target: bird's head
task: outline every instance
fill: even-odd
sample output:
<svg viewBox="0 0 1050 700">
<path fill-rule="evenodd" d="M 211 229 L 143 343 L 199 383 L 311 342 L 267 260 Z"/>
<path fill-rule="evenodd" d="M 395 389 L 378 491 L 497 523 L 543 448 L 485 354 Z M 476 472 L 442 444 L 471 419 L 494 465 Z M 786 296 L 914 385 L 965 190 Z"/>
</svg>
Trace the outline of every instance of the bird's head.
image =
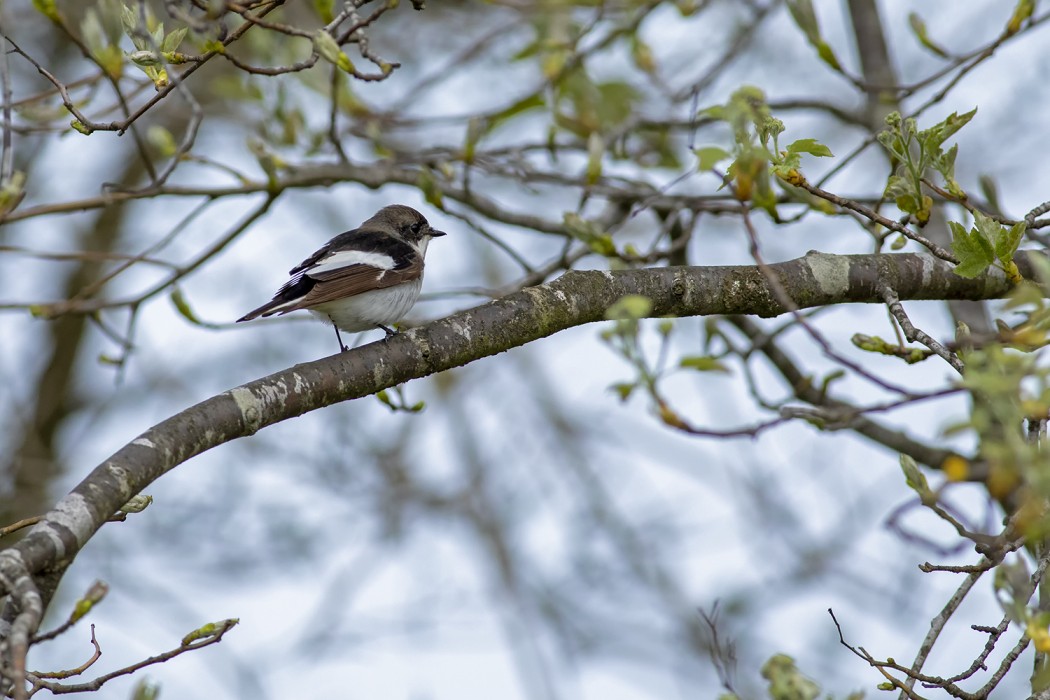
<svg viewBox="0 0 1050 700">
<path fill-rule="evenodd" d="M 446 235 L 445 233 L 432 227 L 421 213 L 410 207 L 403 205 L 390 205 L 381 209 L 372 217 L 362 224 L 361 228 L 371 228 L 385 230 L 395 235 L 406 242 L 418 247 L 421 252 L 425 252 L 429 239 Z"/>
</svg>

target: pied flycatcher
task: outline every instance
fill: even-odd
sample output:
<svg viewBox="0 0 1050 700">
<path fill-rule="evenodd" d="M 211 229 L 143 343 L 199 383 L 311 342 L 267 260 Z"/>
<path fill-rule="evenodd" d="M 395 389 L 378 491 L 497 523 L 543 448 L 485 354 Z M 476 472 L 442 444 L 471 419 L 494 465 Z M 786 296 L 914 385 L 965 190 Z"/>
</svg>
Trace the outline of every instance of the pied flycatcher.
<svg viewBox="0 0 1050 700">
<path fill-rule="evenodd" d="M 277 291 L 272 300 L 243 316 L 238 322 L 305 309 L 320 319 L 333 324 L 341 350 L 348 351 L 338 331 L 357 332 L 380 328 L 389 336 L 395 333 L 389 326 L 400 320 L 414 305 L 420 293 L 424 269 L 424 257 L 430 239 L 447 234 L 432 228 L 422 214 L 405 205 L 391 205 L 381 209 L 358 228 L 339 234 L 289 272 L 291 278 Z"/>
</svg>

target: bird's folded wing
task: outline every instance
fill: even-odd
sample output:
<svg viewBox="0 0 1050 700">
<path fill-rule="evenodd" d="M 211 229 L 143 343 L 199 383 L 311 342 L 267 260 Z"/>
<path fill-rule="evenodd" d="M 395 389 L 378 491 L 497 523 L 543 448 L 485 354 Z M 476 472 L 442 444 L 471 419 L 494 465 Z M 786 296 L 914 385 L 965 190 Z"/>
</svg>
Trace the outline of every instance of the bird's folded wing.
<svg viewBox="0 0 1050 700">
<path fill-rule="evenodd" d="M 367 292 L 372 290 L 387 288 L 419 279 L 422 275 L 423 269 L 422 260 L 417 258 L 399 269 L 385 269 L 366 264 L 354 264 L 326 269 L 320 265 L 315 269 L 306 271 L 305 276 L 315 282 L 306 294 L 296 299 L 295 308 L 306 308 Z"/>
</svg>

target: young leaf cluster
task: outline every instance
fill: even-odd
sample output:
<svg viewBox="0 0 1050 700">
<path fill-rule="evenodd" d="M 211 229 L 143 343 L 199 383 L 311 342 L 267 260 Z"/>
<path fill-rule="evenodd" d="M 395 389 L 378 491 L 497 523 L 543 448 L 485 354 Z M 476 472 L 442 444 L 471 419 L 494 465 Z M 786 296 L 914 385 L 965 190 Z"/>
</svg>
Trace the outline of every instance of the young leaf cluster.
<svg viewBox="0 0 1050 700">
<path fill-rule="evenodd" d="M 111 80 L 118 80 L 123 74 L 125 62 L 129 61 L 141 69 L 159 90 L 170 82 L 164 65 L 172 63 L 183 63 L 188 59 L 177 52 L 188 31 L 187 27 L 179 27 L 166 33 L 163 23 L 158 21 L 148 8 L 141 12 L 116 0 L 100 0 L 98 8 L 87 8 L 80 25 L 82 39 L 92 58 Z M 125 52 L 119 47 L 125 35 L 130 39 L 135 51 Z"/>
<path fill-rule="evenodd" d="M 918 130 L 916 119 L 903 117 L 896 111 L 886 117 L 887 128 L 877 135 L 879 143 L 892 155 L 896 165 L 895 172 L 889 179 L 885 192 L 887 197 L 892 198 L 900 210 L 910 215 L 921 227 L 929 222 L 934 200 L 923 190 L 923 179 L 930 169 L 942 174 L 946 191 L 958 200 L 965 200 L 967 195 L 955 179 L 955 162 L 958 150 L 957 143 L 946 150 L 942 147 L 944 142 L 970 121 L 976 113 L 976 109 L 961 115 L 954 112 L 941 122 L 925 130 Z"/>
<path fill-rule="evenodd" d="M 726 174 L 727 181 L 732 183 L 734 194 L 740 201 L 749 201 L 769 212 L 774 219 L 778 219 L 775 208 L 777 198 L 772 187 L 771 174 L 790 184 L 799 184 L 805 181 L 799 170 L 803 153 L 825 158 L 833 155 L 828 147 L 811 138 L 796 140 L 780 150 L 779 137 L 785 130 L 784 122 L 772 116 L 761 89 L 745 85 L 733 93 L 726 104 L 713 106 L 702 111 L 701 116 L 727 123 L 732 128 L 734 144 L 732 153 L 717 147 L 703 147 L 695 151 L 701 171 L 713 168 L 718 162 L 733 158 Z"/>
</svg>

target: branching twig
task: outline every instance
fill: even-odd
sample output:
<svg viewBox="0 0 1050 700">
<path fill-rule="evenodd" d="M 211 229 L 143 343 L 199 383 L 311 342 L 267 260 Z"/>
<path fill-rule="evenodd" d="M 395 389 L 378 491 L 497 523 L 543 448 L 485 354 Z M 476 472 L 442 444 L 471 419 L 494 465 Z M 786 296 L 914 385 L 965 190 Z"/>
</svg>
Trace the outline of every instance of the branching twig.
<svg viewBox="0 0 1050 700">
<path fill-rule="evenodd" d="M 908 341 L 921 343 L 947 362 L 961 375 L 964 370 L 964 365 L 957 355 L 946 348 L 941 343 L 913 325 L 906 313 L 899 299 L 889 284 L 883 282 L 880 287 L 880 292 L 885 300 L 890 312 L 903 331 Z"/>
<path fill-rule="evenodd" d="M 31 695 L 42 689 L 47 690 L 56 695 L 73 693 L 94 692 L 100 689 L 110 680 L 131 674 L 143 668 L 165 662 L 183 654 L 221 642 L 225 634 L 237 624 L 237 620 L 223 620 L 214 632 L 205 638 L 185 643 L 170 650 L 98 677 L 89 682 L 65 685 L 44 680 L 42 676 L 27 673 L 27 680 L 32 684 Z"/>
<path fill-rule="evenodd" d="M 35 679 L 65 679 L 81 674 L 94 664 L 100 657 L 102 652 L 95 635 L 95 624 L 90 624 L 90 641 L 94 648 L 94 652 L 88 660 L 79 666 L 69 670 L 50 672 L 29 672 L 27 676 L 31 683 Z M 35 689 L 30 694 L 35 693 Z"/>
</svg>

